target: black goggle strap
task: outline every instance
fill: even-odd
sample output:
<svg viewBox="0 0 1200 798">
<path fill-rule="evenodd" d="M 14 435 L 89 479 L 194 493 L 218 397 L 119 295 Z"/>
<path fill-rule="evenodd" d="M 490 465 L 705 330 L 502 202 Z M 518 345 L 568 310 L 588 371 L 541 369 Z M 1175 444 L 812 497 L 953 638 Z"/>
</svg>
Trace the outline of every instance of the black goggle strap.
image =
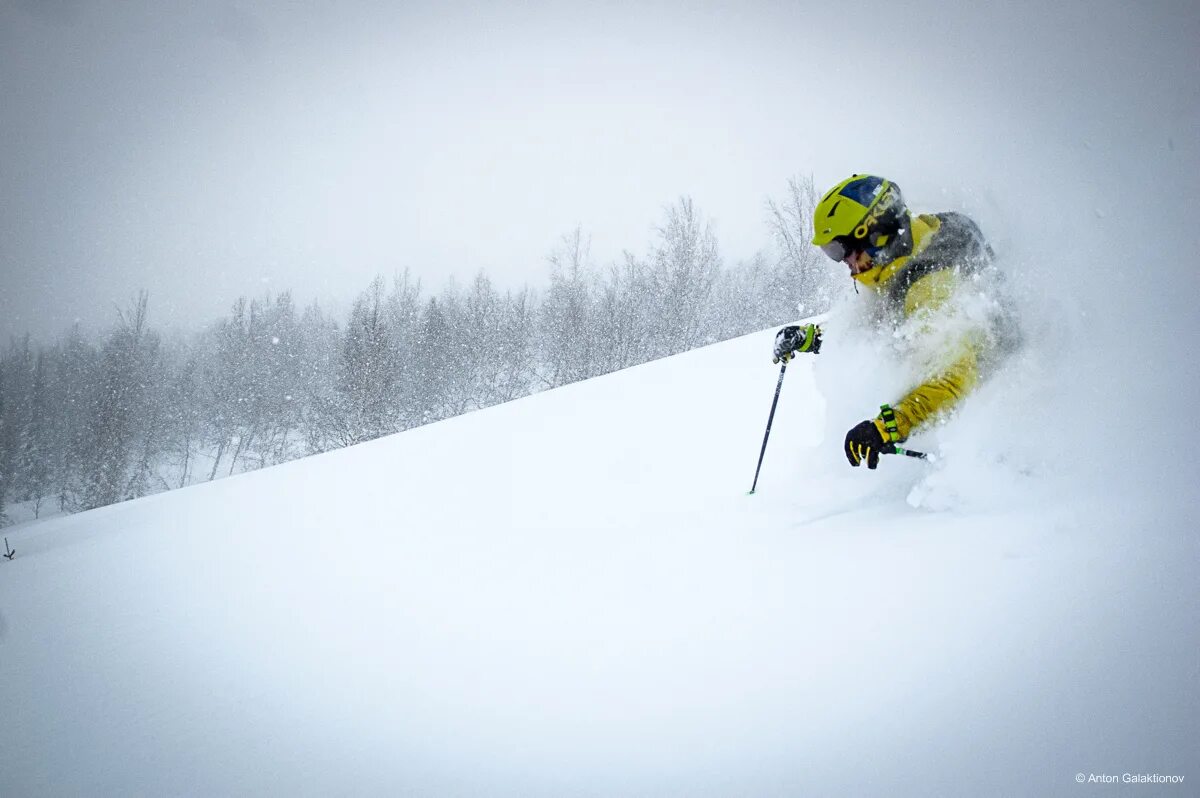
<svg viewBox="0 0 1200 798">
<path fill-rule="evenodd" d="M 889 405 L 885 404 L 881 406 L 880 417 L 888 434 L 889 441 L 893 444 L 901 440 L 893 409 Z"/>
</svg>

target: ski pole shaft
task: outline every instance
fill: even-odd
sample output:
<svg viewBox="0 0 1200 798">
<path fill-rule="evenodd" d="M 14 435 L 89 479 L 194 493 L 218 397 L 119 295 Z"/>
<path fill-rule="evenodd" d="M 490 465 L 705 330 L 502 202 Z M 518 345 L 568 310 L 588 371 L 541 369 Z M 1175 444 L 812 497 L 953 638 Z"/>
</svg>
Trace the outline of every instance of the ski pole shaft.
<svg viewBox="0 0 1200 798">
<path fill-rule="evenodd" d="M 754 478 L 750 494 L 755 492 L 756 487 L 772 425 L 784 378 L 786 372 L 787 362 L 782 363 L 770 410 Z"/>
<path fill-rule="evenodd" d="M 906 456 L 926 460 L 931 459 L 928 453 L 912 450 L 902 448 L 897 446 L 894 450 L 894 454 Z"/>
</svg>

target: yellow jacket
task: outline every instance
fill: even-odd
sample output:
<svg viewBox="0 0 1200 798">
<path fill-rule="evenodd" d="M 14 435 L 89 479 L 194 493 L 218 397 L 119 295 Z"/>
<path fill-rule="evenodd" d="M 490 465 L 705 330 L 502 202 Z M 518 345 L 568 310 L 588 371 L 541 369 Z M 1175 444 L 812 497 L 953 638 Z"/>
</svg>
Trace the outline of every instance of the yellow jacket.
<svg viewBox="0 0 1200 798">
<path fill-rule="evenodd" d="M 884 300 L 898 319 L 920 322 L 945 309 L 955 296 L 965 276 L 975 272 L 991 262 L 992 252 L 973 221 L 960 214 L 922 214 L 913 218 L 911 226 L 912 246 L 909 254 L 855 276 L 856 280 L 883 294 Z M 949 410 L 977 385 L 980 374 L 980 362 L 987 344 L 987 336 L 976 329 L 959 335 L 940 351 L 936 364 L 925 380 L 892 404 L 900 441 L 907 439 L 911 432 L 936 416 Z M 890 439 L 883 420 L 878 417 L 875 422 L 885 441 Z"/>
</svg>

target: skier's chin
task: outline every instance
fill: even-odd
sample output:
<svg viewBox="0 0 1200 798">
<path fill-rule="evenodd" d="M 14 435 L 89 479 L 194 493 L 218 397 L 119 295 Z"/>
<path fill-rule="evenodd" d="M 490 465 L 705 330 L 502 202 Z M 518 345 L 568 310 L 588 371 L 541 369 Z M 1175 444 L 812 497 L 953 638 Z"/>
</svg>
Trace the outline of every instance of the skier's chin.
<svg viewBox="0 0 1200 798">
<path fill-rule="evenodd" d="M 873 259 L 864 252 L 854 252 L 847 257 L 844 262 L 846 263 L 852 276 L 857 276 L 868 271 L 874 266 Z"/>
</svg>

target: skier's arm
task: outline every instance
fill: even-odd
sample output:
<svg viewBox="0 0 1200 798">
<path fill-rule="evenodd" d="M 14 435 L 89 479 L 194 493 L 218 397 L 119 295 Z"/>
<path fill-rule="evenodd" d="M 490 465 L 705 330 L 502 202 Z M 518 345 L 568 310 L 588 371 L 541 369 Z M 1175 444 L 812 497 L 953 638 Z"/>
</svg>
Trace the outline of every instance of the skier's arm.
<svg viewBox="0 0 1200 798">
<path fill-rule="evenodd" d="M 956 403 L 973 389 L 978 380 L 978 356 L 974 347 L 968 346 L 965 353 L 944 371 L 915 388 L 893 406 L 897 428 L 901 441 L 907 439 L 912 431 L 939 413 L 950 410 Z M 881 419 L 875 423 L 882 428 L 883 424 Z"/>
<path fill-rule="evenodd" d="M 949 349 L 947 366 L 913 389 L 893 405 L 899 440 L 906 440 L 912 431 L 939 414 L 950 410 L 973 389 L 978 381 L 979 339 L 975 331 L 965 331 L 957 344 Z M 950 270 L 944 270 L 925 276 L 912 285 L 906 297 L 905 312 L 909 316 L 924 312 L 932 313 L 942 308 L 957 287 L 958 277 Z M 876 420 L 876 425 L 887 435 L 882 418 Z"/>
</svg>

